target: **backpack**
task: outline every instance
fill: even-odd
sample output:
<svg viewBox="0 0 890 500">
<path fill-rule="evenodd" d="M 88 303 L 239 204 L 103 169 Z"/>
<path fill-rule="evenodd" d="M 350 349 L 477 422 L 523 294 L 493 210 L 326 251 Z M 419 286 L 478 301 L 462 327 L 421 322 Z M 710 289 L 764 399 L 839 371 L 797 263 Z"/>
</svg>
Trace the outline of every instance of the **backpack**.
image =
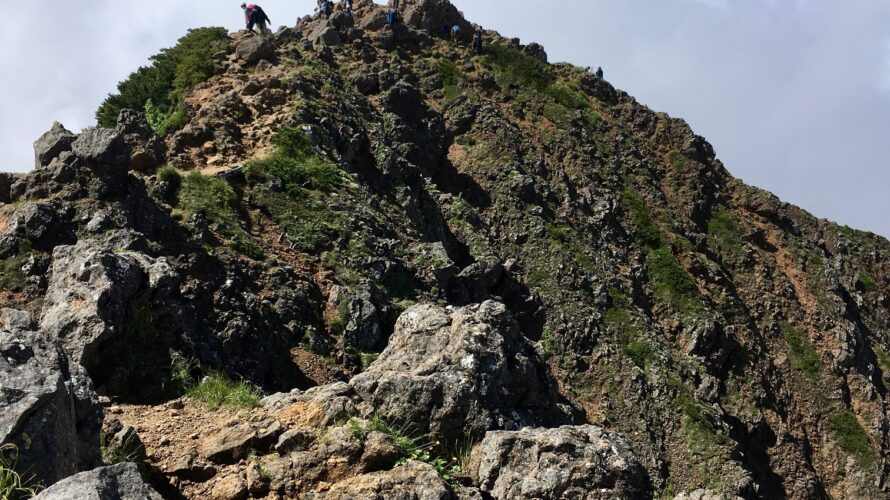
<svg viewBox="0 0 890 500">
<path fill-rule="evenodd" d="M 398 20 L 398 14 L 395 10 L 391 11 L 387 14 L 387 24 L 393 24 L 397 22 Z"/>
<path fill-rule="evenodd" d="M 324 14 L 328 16 L 332 15 L 333 7 L 333 3 L 329 1 L 325 4 L 324 10 Z"/>
</svg>

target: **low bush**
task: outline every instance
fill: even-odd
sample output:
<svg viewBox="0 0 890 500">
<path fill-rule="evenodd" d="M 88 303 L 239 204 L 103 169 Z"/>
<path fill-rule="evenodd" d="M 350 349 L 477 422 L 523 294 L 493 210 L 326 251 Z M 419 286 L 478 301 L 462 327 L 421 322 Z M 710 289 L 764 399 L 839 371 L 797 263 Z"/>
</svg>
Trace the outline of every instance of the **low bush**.
<svg viewBox="0 0 890 500">
<path fill-rule="evenodd" d="M 873 468 L 878 460 L 875 451 L 871 446 L 866 432 L 852 412 L 848 411 L 838 411 L 829 416 L 829 421 L 831 429 L 839 446 L 842 450 L 856 458 L 861 468 L 868 470 Z"/>
<path fill-rule="evenodd" d="M 0 447 L 0 499 L 7 500 L 15 500 L 34 497 L 38 492 L 38 487 L 31 484 L 30 480 L 23 477 L 16 469 L 19 451 L 15 445 L 11 444 L 5 444 Z"/>
</svg>

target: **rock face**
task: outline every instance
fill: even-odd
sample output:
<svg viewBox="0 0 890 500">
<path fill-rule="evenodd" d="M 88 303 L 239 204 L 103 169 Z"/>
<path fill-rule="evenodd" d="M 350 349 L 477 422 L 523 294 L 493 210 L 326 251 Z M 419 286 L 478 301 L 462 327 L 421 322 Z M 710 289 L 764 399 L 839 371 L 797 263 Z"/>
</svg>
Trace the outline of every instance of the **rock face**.
<svg viewBox="0 0 890 500">
<path fill-rule="evenodd" d="M 532 344 L 525 340 L 503 303 L 487 302 L 453 310 L 431 305 L 418 305 L 404 312 L 398 321 L 388 346 L 368 370 L 353 378 L 350 384 L 359 396 L 384 418 L 414 424 L 418 430 L 448 440 L 482 435 L 489 429 L 515 429 L 530 425 L 571 423 L 571 411 L 558 397 L 549 371 Z"/>
<path fill-rule="evenodd" d="M 74 475 L 50 487 L 39 494 L 36 499 L 47 500 L 162 500 L 162 496 L 144 481 L 134 463 L 123 463 L 112 466 L 103 467 Z"/>
<path fill-rule="evenodd" d="M 574 427 L 566 426 L 553 429 L 526 428 L 516 432 L 502 431 L 490 432 L 474 450 L 470 459 L 472 474 L 478 479 L 481 490 L 497 500 L 520 498 L 565 498 L 593 500 L 618 498 L 627 499 L 651 498 L 651 487 L 645 470 L 632 453 L 622 438 L 592 425 Z"/>
<path fill-rule="evenodd" d="M 165 144 L 153 131 L 146 120 L 144 114 L 133 110 L 122 110 L 118 118 L 115 131 L 121 135 L 130 150 L 129 169 L 150 173 L 157 167 L 163 163 L 165 158 Z"/>
<path fill-rule="evenodd" d="M 16 444 L 19 453 L 18 464 L 19 469 L 34 475 L 36 480 L 45 484 L 51 484 L 74 473 L 96 466 L 99 462 L 99 435 L 102 413 L 88 376 L 76 365 L 71 363 L 37 332 L 29 329 L 30 320 L 27 313 L 5 309 L 2 314 L 4 325 L 0 327 L 0 443 Z"/>
<path fill-rule="evenodd" d="M 76 135 L 64 128 L 64 126 L 58 122 L 54 122 L 52 128 L 41 136 L 34 144 L 35 156 L 35 169 L 49 165 L 51 161 L 63 152 L 71 150 L 71 146 L 77 137 Z"/>
</svg>

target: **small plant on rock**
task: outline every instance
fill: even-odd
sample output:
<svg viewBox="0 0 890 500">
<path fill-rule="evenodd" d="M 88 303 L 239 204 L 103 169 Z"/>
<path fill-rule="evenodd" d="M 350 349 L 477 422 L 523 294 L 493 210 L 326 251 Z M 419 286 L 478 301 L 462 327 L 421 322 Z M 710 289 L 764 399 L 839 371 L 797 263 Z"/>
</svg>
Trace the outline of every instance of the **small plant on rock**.
<svg viewBox="0 0 890 500">
<path fill-rule="evenodd" d="M 38 487 L 30 484 L 31 481 L 22 477 L 20 473 L 16 471 L 16 467 L 18 459 L 18 448 L 12 444 L 5 444 L 0 447 L 0 499 L 9 500 L 14 500 L 34 497 L 38 492 Z"/>
</svg>

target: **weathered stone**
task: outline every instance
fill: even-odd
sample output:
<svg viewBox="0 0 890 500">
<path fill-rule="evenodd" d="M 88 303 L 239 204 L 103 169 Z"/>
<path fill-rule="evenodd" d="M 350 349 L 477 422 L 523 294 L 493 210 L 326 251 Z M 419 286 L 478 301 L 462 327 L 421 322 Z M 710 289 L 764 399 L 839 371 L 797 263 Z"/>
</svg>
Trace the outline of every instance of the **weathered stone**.
<svg viewBox="0 0 890 500">
<path fill-rule="evenodd" d="M 490 429 L 515 429 L 530 425 L 571 423 L 571 411 L 561 400 L 546 366 L 532 344 L 526 341 L 503 304 L 488 301 L 482 304 L 456 309 L 447 309 L 431 305 L 419 305 L 408 310 L 400 317 L 387 347 L 376 361 L 364 372 L 353 378 L 349 385 L 384 419 L 409 423 L 422 432 L 444 440 L 465 439 L 469 436 L 481 436 Z"/>
<path fill-rule="evenodd" d="M 57 483 L 39 494 L 35 499 L 44 500 L 162 500 L 162 496 L 144 481 L 135 463 L 122 463 L 77 474 Z"/>
<path fill-rule="evenodd" d="M 372 472 L 390 469 L 398 461 L 401 456 L 401 452 L 387 435 L 376 431 L 369 433 L 365 441 L 363 451 L 361 458 L 361 465 L 363 472 Z"/>
<path fill-rule="evenodd" d="M 119 114 L 115 130 L 124 137 L 124 141 L 130 148 L 130 168 L 145 173 L 152 173 L 155 168 L 164 163 L 165 157 L 165 144 L 155 133 L 148 123 L 143 113 L 134 110 L 124 109 Z"/>
<path fill-rule="evenodd" d="M 310 493 L 301 497 L 307 500 L 351 500 L 355 499 L 370 500 L 386 500 L 390 499 L 409 500 L 449 500 L 454 498 L 449 488 L 441 479 L 434 468 L 427 464 L 415 461 L 410 461 L 405 465 L 388 471 L 356 476 L 333 485 L 329 491 L 322 493 Z"/>
<path fill-rule="evenodd" d="M 235 51 L 238 56 L 248 64 L 255 64 L 264 59 L 270 61 L 275 60 L 275 46 L 268 40 L 264 37 L 256 36 L 249 36 L 237 42 L 235 46 Z"/>
<path fill-rule="evenodd" d="M 620 498 L 625 499 L 651 498 L 652 493 L 648 475 L 622 438 L 595 426 L 587 425 L 575 427 L 567 426 L 553 429 L 527 428 L 517 431 L 497 431 L 488 433 L 481 443 L 473 450 L 470 461 L 471 474 L 477 479 L 481 490 L 498 500 L 521 498 L 570 498 L 592 500 Z"/>
<path fill-rule="evenodd" d="M 248 424 L 239 424 L 232 427 L 222 429 L 203 439 L 199 446 L 199 451 L 202 457 L 213 462 L 224 464 L 234 463 L 247 455 L 257 435 L 257 431 Z"/>
<path fill-rule="evenodd" d="M 323 47 L 332 47 L 341 45 L 341 40 L 336 28 L 328 24 L 322 23 L 313 32 L 308 35 L 308 39 L 316 48 Z"/>
<path fill-rule="evenodd" d="M 35 157 L 35 168 L 38 168 L 49 165 L 51 161 L 61 153 L 65 151 L 70 151 L 72 143 L 76 140 L 77 136 L 73 133 L 67 130 L 63 125 L 58 122 L 54 122 L 51 129 L 45 133 L 34 143 Z"/>
<path fill-rule="evenodd" d="M 248 493 L 247 485 L 244 477 L 239 474 L 234 474 L 218 479 L 211 489 L 210 496 L 211 500 L 242 500 L 246 498 Z"/>
<path fill-rule="evenodd" d="M 68 361 L 36 332 L 17 328 L 25 321 L 14 320 L 22 315 L 6 310 L 4 314 L 4 328 L 0 330 L 0 443 L 10 443 L 19 447 L 18 467 L 34 475 L 36 480 L 46 484 L 51 484 L 74 473 L 97 466 L 99 462 L 99 434 L 102 416 L 102 411 L 89 380 L 83 371 Z"/>
<path fill-rule="evenodd" d="M 89 128 L 84 130 L 72 144 L 72 151 L 80 158 L 94 166 L 99 165 L 103 166 L 102 172 L 109 173 L 114 170 L 125 169 L 129 159 L 130 150 L 121 134 L 114 129 L 94 128 Z"/>
</svg>

